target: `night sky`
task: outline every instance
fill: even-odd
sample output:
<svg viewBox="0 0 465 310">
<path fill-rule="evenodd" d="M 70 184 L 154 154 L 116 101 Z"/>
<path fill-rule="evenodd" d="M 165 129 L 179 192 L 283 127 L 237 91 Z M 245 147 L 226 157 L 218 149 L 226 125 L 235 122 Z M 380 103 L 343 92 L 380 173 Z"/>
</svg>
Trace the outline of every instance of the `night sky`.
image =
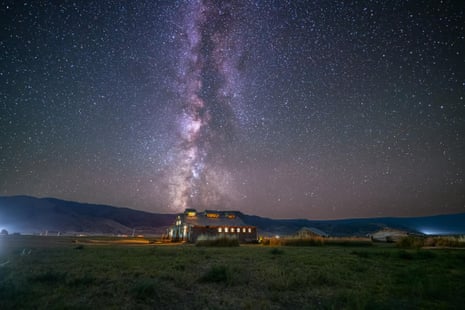
<svg viewBox="0 0 465 310">
<path fill-rule="evenodd" d="M 200 209 L 232 209 L 267 217 L 321 219 L 390 216 L 416 216 L 465 212 L 465 3 L 460 1 L 249 1 L 98 1 L 2 1 L 0 13 L 0 195 L 30 195 L 106 204 L 154 212 L 173 213 L 188 207 Z"/>
</svg>

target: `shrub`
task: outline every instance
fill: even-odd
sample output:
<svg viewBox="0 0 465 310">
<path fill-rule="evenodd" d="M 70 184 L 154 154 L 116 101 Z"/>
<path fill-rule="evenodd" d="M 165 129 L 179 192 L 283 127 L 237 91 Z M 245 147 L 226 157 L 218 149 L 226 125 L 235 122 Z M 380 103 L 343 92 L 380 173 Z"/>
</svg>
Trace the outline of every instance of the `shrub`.
<svg viewBox="0 0 465 310">
<path fill-rule="evenodd" d="M 417 249 L 423 247 L 425 244 L 425 239 L 421 237 L 408 236 L 402 238 L 396 243 L 397 247 L 402 248 L 411 248 L 409 249 L 415 248 Z"/>
</svg>

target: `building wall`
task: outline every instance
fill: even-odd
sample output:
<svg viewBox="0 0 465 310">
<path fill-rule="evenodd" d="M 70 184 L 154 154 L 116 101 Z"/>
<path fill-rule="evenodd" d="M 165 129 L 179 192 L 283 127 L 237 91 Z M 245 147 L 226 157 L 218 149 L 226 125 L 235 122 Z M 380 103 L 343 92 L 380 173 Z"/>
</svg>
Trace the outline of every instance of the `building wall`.
<svg viewBox="0 0 465 310">
<path fill-rule="evenodd" d="M 169 234 L 170 239 L 173 241 L 188 241 L 189 239 L 189 227 L 185 224 L 183 222 L 180 216 L 178 216 L 174 225 L 170 227 Z"/>
<path fill-rule="evenodd" d="M 169 237 L 172 241 L 184 241 L 195 242 L 201 236 L 213 237 L 224 236 L 236 237 L 241 243 L 250 242 L 256 242 L 258 238 L 256 227 L 253 226 L 243 225 L 242 221 L 238 222 L 236 215 L 232 212 L 219 213 L 219 212 L 206 211 L 202 213 L 198 213 L 193 209 L 186 209 L 185 213 L 178 215 L 174 224 L 168 231 Z M 205 217 L 210 219 L 205 221 Z"/>
<path fill-rule="evenodd" d="M 236 237 L 240 242 L 255 242 L 258 240 L 257 235 L 256 228 L 252 226 L 231 227 L 225 226 L 210 227 L 200 226 L 196 226 L 189 228 L 190 232 L 188 241 L 192 242 L 196 242 L 197 238 L 201 236 L 215 237 L 224 236 Z"/>
<path fill-rule="evenodd" d="M 399 240 L 404 237 L 408 236 L 407 232 L 391 230 L 393 231 L 388 230 L 384 230 L 375 233 L 371 235 L 371 239 L 375 241 L 388 242 L 394 242 Z"/>
<path fill-rule="evenodd" d="M 296 236 L 299 238 L 310 238 L 319 237 L 321 236 L 313 232 L 309 231 L 299 231 Z"/>
</svg>

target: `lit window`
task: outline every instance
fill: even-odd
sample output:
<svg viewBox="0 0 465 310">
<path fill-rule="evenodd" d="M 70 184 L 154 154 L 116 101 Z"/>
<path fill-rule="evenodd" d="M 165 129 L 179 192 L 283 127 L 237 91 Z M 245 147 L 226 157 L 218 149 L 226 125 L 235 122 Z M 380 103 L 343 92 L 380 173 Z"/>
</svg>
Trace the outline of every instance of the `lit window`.
<svg viewBox="0 0 465 310">
<path fill-rule="evenodd" d="M 228 227 L 225 227 L 224 229 L 227 234 L 228 231 Z"/>
<path fill-rule="evenodd" d="M 222 227 L 219 227 L 218 230 L 219 233 L 223 232 L 222 231 Z"/>
<path fill-rule="evenodd" d="M 246 228 L 244 226 L 243 231 L 244 234 L 246 232 Z"/>
<path fill-rule="evenodd" d="M 235 230 L 234 228 L 231 228 L 231 231 L 232 233 L 236 231 Z"/>
<path fill-rule="evenodd" d="M 248 232 L 251 233 L 252 231 L 252 229 L 250 228 L 248 228 Z"/>
</svg>

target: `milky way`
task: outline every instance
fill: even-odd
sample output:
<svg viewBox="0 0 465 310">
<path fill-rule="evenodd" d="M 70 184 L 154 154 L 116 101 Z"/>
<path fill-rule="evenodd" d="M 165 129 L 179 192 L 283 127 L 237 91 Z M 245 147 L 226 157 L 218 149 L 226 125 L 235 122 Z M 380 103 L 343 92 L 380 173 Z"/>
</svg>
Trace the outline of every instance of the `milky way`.
<svg viewBox="0 0 465 310">
<path fill-rule="evenodd" d="M 42 1 L 3 1 L 0 8 L 0 195 L 31 195 L 106 204 L 155 212 L 176 212 L 186 207 L 202 209 L 235 209 L 246 213 L 274 217 L 331 218 L 426 215 L 465 212 L 465 8 L 461 1 L 222 1 L 136 1 L 132 3 L 102 0 L 66 2 Z"/>
<path fill-rule="evenodd" d="M 234 116 L 234 92 L 239 91 L 233 82 L 237 74 L 234 69 L 234 56 L 241 52 L 237 49 L 238 41 L 231 44 L 231 31 L 232 22 L 227 22 L 231 17 L 230 6 L 199 1 L 192 1 L 182 11 L 182 15 L 179 38 L 181 47 L 178 53 L 179 57 L 177 82 L 176 86 L 182 106 L 182 112 L 177 122 L 179 127 L 179 145 L 173 150 L 175 159 L 169 169 L 170 173 L 169 182 L 172 207 L 178 211 L 188 207 L 195 208 L 223 208 L 228 205 L 231 182 L 228 178 L 228 172 L 222 169 L 221 159 L 213 156 L 211 152 L 212 148 L 220 148 L 223 140 L 232 133 L 235 121 Z"/>
</svg>

